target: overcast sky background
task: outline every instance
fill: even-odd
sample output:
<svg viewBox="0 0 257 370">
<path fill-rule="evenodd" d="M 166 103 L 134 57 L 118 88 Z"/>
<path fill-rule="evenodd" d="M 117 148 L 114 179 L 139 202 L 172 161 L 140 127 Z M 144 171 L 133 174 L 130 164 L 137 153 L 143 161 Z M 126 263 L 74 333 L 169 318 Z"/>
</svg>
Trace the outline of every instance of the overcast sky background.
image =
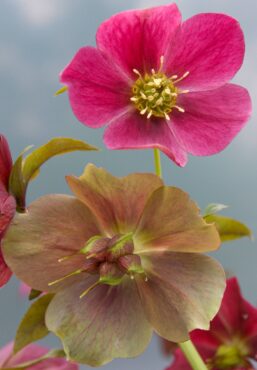
<svg viewBox="0 0 257 370">
<path fill-rule="evenodd" d="M 77 153 L 53 160 L 42 169 L 40 177 L 31 185 L 28 193 L 30 201 L 43 194 L 69 191 L 63 178 L 67 174 L 80 174 L 88 161 L 104 167 L 116 175 L 125 175 L 131 172 L 153 171 L 153 156 L 151 151 L 105 151 L 102 141 L 103 130 L 93 130 L 85 127 L 78 122 L 72 113 L 65 94 L 57 98 L 52 96 L 59 87 L 58 74 L 82 45 L 95 45 L 95 33 L 99 24 L 114 13 L 131 8 L 153 6 L 170 3 L 167 1 L 147 0 L 0 0 L 0 132 L 6 135 L 10 143 L 14 159 L 22 149 L 31 144 L 38 146 L 55 136 L 68 136 L 83 139 L 104 149 L 99 153 Z M 254 111 L 252 118 L 248 125 L 225 151 L 215 156 L 202 158 L 191 157 L 185 169 L 178 168 L 164 156 L 162 158 L 165 181 L 169 184 L 181 187 L 190 193 L 203 209 L 210 202 L 226 203 L 231 207 L 223 213 L 245 221 L 257 236 L 257 131 L 255 105 L 257 94 L 257 28 L 256 24 L 257 0 L 177 0 L 185 20 L 198 12 L 218 12 L 230 14 L 239 20 L 244 30 L 246 39 L 246 55 L 244 64 L 234 81 L 248 88 L 253 99 Z M 245 295 L 252 303 L 257 304 L 257 254 L 256 243 L 246 239 L 223 245 L 215 255 L 227 270 L 238 276 Z M 28 304 L 26 300 L 18 296 L 17 289 L 18 283 L 14 280 L 0 291 L 1 320 L 0 325 L 0 347 L 15 336 L 15 330 Z M 160 353 L 156 338 L 147 351 L 136 360 L 117 360 L 103 368 L 107 370 L 125 370 L 136 369 L 161 370 L 169 363 Z M 50 345 L 57 342 L 49 338 L 45 342 Z"/>
</svg>

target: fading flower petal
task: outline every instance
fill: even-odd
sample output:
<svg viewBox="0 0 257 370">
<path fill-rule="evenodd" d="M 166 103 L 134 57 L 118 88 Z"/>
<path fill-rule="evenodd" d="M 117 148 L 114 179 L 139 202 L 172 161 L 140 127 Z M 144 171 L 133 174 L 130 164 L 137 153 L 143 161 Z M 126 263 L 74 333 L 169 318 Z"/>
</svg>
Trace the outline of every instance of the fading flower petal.
<svg viewBox="0 0 257 370">
<path fill-rule="evenodd" d="M 172 75 L 176 74 L 181 76 L 188 71 L 190 72 L 189 76 L 180 82 L 180 87 L 196 91 L 207 90 L 219 87 L 231 80 L 242 64 L 245 50 L 244 39 L 243 33 L 238 22 L 231 17 L 224 14 L 211 14 L 208 13 L 196 15 L 182 23 L 181 30 L 177 35 L 170 51 L 170 56 L 165 67 L 166 73 Z"/>
<path fill-rule="evenodd" d="M 104 142 L 109 149 L 142 149 L 157 148 L 164 152 L 167 156 L 178 164 L 178 165 L 183 167 L 187 162 L 187 152 L 183 149 L 174 136 L 169 126 L 165 120 L 155 119 L 154 118 L 147 120 L 137 112 L 131 112 L 121 117 L 110 124 L 106 129 L 104 135 Z"/>
<path fill-rule="evenodd" d="M 78 251 L 83 247 L 90 237 L 95 235 L 99 235 L 100 232 L 94 217 L 84 204 L 75 198 L 63 195 L 49 195 L 40 198 L 32 203 L 25 214 L 17 214 L 14 219 L 3 241 L 3 246 L 4 257 L 10 267 L 15 273 L 17 277 L 35 289 L 42 291 L 49 291 L 49 283 L 64 276 L 69 273 L 78 269 L 82 266 L 84 259 L 80 256 L 76 256 L 61 263 L 58 263 L 58 259 Z M 52 290 L 58 289 L 59 285 L 53 286 Z"/>
<path fill-rule="evenodd" d="M 94 366 L 100 366 L 118 357 L 133 357 L 138 355 L 144 351 L 150 340 L 152 333 L 151 327 L 145 317 L 137 290 L 136 284 L 131 282 L 129 278 L 126 278 L 121 285 L 114 287 L 103 285 L 98 286 L 90 292 L 84 298 L 80 299 L 79 296 L 87 287 L 83 281 L 63 290 L 56 295 L 50 304 L 46 314 L 46 323 L 49 329 L 59 336 L 70 358 L 80 363 L 84 363 Z"/>
<path fill-rule="evenodd" d="M 137 279 L 139 289 L 143 306 L 148 319 L 158 334 L 164 338 L 176 342 L 182 342 L 189 339 L 189 332 L 197 328 L 208 329 L 210 321 L 218 311 L 225 287 L 224 280 L 224 272 L 219 263 L 207 256 L 187 253 L 179 253 L 167 252 L 165 253 L 145 256 L 143 264 L 148 278 L 147 283 L 142 279 Z"/>
<path fill-rule="evenodd" d="M 158 176 L 151 174 L 132 174 L 122 178 L 118 178 L 113 176 L 102 168 L 98 168 L 93 165 L 88 165 L 85 170 L 82 176 L 78 178 L 71 176 L 67 177 L 68 184 L 76 196 L 85 204 L 89 207 L 105 229 L 111 234 L 124 233 L 133 231 L 143 211 L 145 205 L 152 192 L 159 187 L 163 185 L 163 183 Z"/>
<path fill-rule="evenodd" d="M 130 81 L 119 68 L 114 65 L 112 60 L 93 47 L 84 47 L 79 50 L 70 63 L 61 74 L 60 81 L 68 86 L 68 92 L 72 109 L 78 120 L 94 128 L 100 127 L 108 122 L 128 109 L 130 94 Z"/>
<path fill-rule="evenodd" d="M 149 71 L 152 67 L 158 70 L 160 66 L 160 57 L 165 54 L 167 47 L 172 41 L 181 21 L 181 15 L 175 3 L 167 6 L 156 7 L 148 9 L 127 11 L 113 16 L 109 19 L 102 23 L 97 32 L 97 42 L 98 48 L 110 57 L 114 59 L 129 76 L 134 77 L 133 69 L 137 69 L 141 72 Z"/>
<path fill-rule="evenodd" d="M 11 172 L 12 166 L 12 159 L 9 146 L 7 141 L 3 135 L 0 135 L 0 192 L 2 188 L 6 190 L 8 189 L 9 177 Z"/>
<path fill-rule="evenodd" d="M 0 288 L 6 284 L 10 279 L 12 275 L 12 273 L 8 266 L 7 266 L 2 254 L 1 248 L 1 244 L 0 247 Z"/>
<path fill-rule="evenodd" d="M 180 113 L 174 112 L 172 119 L 172 128 L 177 139 L 180 143 L 184 150 L 194 155 L 209 155 L 217 153 L 225 148 L 233 139 L 244 126 L 249 118 L 251 113 L 251 100 L 247 90 L 239 86 L 232 84 L 228 84 L 218 89 L 204 92 L 191 93 L 181 96 L 179 104 L 186 108 L 185 113 Z"/>
<path fill-rule="evenodd" d="M 220 246 L 220 238 L 214 225 L 207 224 L 202 218 L 199 213 L 199 209 L 195 203 L 189 198 L 188 194 L 177 188 L 164 186 L 154 191 L 146 205 L 135 234 L 135 243 L 137 247 L 137 253 L 144 253 L 148 251 L 152 253 L 158 253 L 164 250 L 168 250 L 176 252 L 203 252 L 215 250 Z"/>
</svg>

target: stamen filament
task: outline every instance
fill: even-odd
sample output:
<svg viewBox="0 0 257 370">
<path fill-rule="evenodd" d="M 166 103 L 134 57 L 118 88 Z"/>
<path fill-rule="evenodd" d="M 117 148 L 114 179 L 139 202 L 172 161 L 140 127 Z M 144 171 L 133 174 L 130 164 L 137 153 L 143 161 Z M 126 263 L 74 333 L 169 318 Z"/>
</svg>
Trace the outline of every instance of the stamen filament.
<svg viewBox="0 0 257 370">
<path fill-rule="evenodd" d="M 98 281 L 92 285 L 87 289 L 80 295 L 80 299 L 82 299 L 84 297 L 91 291 L 100 284 L 100 281 Z"/>
<path fill-rule="evenodd" d="M 71 273 L 66 275 L 63 277 L 52 282 L 48 283 L 48 286 L 52 286 L 61 282 L 66 279 L 75 275 L 77 275 L 83 272 L 85 270 L 80 269 L 78 270 L 77 270 Z"/>
<path fill-rule="evenodd" d="M 174 108 L 175 108 L 180 112 L 184 113 L 185 111 L 185 109 L 179 106 L 175 105 L 174 104 Z"/>
<path fill-rule="evenodd" d="M 186 78 L 189 74 L 191 72 L 187 71 L 188 72 L 184 73 L 185 74 L 181 77 L 177 79 L 173 82 L 175 84 L 181 81 Z"/>
</svg>

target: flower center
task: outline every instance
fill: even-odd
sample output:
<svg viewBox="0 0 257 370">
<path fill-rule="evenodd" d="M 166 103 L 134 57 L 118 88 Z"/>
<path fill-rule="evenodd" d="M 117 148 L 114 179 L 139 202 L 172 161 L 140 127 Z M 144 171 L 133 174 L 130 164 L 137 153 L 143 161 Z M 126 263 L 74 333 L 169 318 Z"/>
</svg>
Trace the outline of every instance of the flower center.
<svg viewBox="0 0 257 370">
<path fill-rule="evenodd" d="M 137 274 L 142 275 L 147 282 L 147 278 L 145 272 L 141 264 L 141 258 L 134 253 L 133 235 L 130 233 L 125 235 L 117 235 L 111 238 L 99 236 L 95 236 L 88 240 L 83 248 L 77 252 L 69 256 L 64 257 L 58 260 L 58 262 L 64 262 L 76 255 L 80 254 L 85 256 L 85 260 L 83 268 L 78 269 L 63 277 L 48 284 L 50 286 L 57 284 L 68 278 L 85 272 L 93 275 L 98 274 L 99 278 L 97 282 L 81 294 L 80 298 L 83 297 L 99 284 L 104 284 L 113 286 L 118 285 L 122 282 L 123 276 L 128 275 L 133 280 Z"/>
<path fill-rule="evenodd" d="M 245 344 L 242 341 L 236 340 L 233 342 L 228 344 L 220 345 L 213 359 L 208 361 L 208 366 L 210 370 L 214 368 L 216 369 L 223 370 L 233 369 L 233 368 L 242 366 L 243 367 L 247 366 L 248 362 L 246 358 L 248 354 L 248 350 Z"/>
<path fill-rule="evenodd" d="M 133 71 L 138 77 L 132 87 L 132 96 L 130 99 L 134 104 L 136 108 L 140 113 L 142 115 L 146 115 L 149 120 L 152 117 L 165 118 L 166 120 L 170 120 L 170 116 L 169 116 L 173 109 L 176 109 L 180 112 L 185 112 L 184 108 L 180 107 L 177 103 L 178 95 L 181 94 L 188 93 L 188 90 L 180 90 L 176 85 L 177 83 L 188 76 L 189 72 L 187 72 L 180 78 L 176 75 L 169 77 L 162 71 L 164 60 L 163 55 L 160 60 L 160 67 L 157 72 L 152 68 L 150 75 L 148 72 L 143 76 L 138 70 L 134 69 Z"/>
</svg>

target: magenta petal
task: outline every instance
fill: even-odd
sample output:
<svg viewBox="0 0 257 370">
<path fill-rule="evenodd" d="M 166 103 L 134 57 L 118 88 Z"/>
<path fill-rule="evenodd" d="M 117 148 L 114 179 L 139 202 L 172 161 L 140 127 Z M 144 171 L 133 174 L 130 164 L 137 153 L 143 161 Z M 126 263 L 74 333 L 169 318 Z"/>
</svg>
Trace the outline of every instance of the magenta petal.
<svg viewBox="0 0 257 370">
<path fill-rule="evenodd" d="M 0 189 L 1 191 L 1 186 L 3 186 L 3 188 L 7 190 L 8 188 L 9 177 L 11 172 L 12 166 L 12 160 L 10 151 L 9 146 L 7 141 L 3 135 L 0 135 Z"/>
<path fill-rule="evenodd" d="M 102 23 L 97 32 L 97 44 L 100 50 L 111 56 L 126 72 L 130 76 L 134 77 L 133 70 L 135 68 L 142 72 L 154 68 L 160 67 L 160 57 L 166 53 L 167 45 L 169 45 L 173 39 L 175 33 L 181 22 L 181 16 L 177 7 L 174 3 L 172 5 L 150 8 L 150 9 L 126 11 L 115 15 L 106 21 Z"/>
<path fill-rule="evenodd" d="M 121 117 L 110 124 L 105 131 L 104 138 L 104 142 L 109 149 L 135 149 L 158 148 L 179 165 L 183 167 L 187 161 L 187 154 L 179 145 L 165 120 L 153 119 L 148 120 L 144 117 L 142 117 L 136 112 L 128 114 Z"/>
<path fill-rule="evenodd" d="M 243 60 L 245 48 L 244 43 L 244 37 L 239 24 L 235 19 L 223 14 L 206 14 L 199 14 L 189 19 L 182 24 L 181 31 L 177 36 L 170 53 L 170 58 L 167 62 L 165 68 L 167 73 L 171 75 L 177 74 L 181 76 L 188 71 L 190 72 L 189 76 L 183 80 L 179 85 L 191 90 L 201 90 L 210 89 L 221 86 L 232 79 L 232 78 L 241 66 Z"/>
<path fill-rule="evenodd" d="M 71 106 L 76 117 L 83 123 L 91 127 L 96 128 L 101 126 L 128 109 L 130 90 L 129 80 L 119 68 L 115 66 L 112 60 L 105 56 L 95 48 L 91 47 L 84 47 L 79 50 L 71 62 L 62 72 L 60 78 L 61 82 L 67 85 Z"/>
<path fill-rule="evenodd" d="M 12 275 L 12 273 L 8 266 L 6 264 L 2 254 L 1 247 L 0 248 L 0 288 L 6 284 L 10 279 Z"/>
<path fill-rule="evenodd" d="M 9 195 L 7 192 L 3 191 L 0 190 L 0 241 L 3 234 L 11 221 L 15 213 L 16 207 L 16 202 L 13 196 Z"/>
<path fill-rule="evenodd" d="M 4 347 L 0 351 L 0 366 L 6 368 L 18 366 L 26 362 L 32 361 L 37 359 L 43 356 L 49 352 L 49 349 L 43 347 L 36 344 L 32 344 L 28 346 L 23 349 L 18 353 L 11 358 L 10 357 L 12 353 L 13 347 L 13 341 Z M 36 365 L 30 366 L 25 369 L 32 370 L 78 370 L 78 365 L 67 362 L 65 359 L 59 358 L 52 358 L 43 361 Z"/>
<path fill-rule="evenodd" d="M 173 112 L 172 119 L 172 124 L 174 133 L 184 150 L 192 154 L 201 156 L 214 154 L 224 149 L 232 140 L 244 126 L 249 118 L 251 113 L 251 100 L 248 91 L 242 87 L 232 84 L 227 84 L 220 88 L 215 90 L 191 93 L 180 96 L 179 104 L 185 109 L 185 113 Z"/>
</svg>

